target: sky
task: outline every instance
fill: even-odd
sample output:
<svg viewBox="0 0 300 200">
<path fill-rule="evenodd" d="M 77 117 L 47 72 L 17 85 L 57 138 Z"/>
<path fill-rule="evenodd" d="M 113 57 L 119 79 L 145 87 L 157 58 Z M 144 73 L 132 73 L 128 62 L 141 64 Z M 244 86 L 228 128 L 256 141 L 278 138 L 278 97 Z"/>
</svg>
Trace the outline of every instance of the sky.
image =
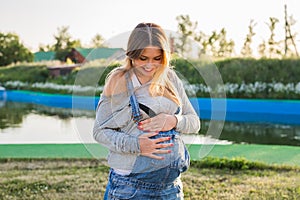
<svg viewBox="0 0 300 200">
<path fill-rule="evenodd" d="M 25 46 L 34 52 L 38 50 L 39 45 L 55 44 L 54 35 L 58 32 L 58 28 L 65 26 L 69 27 L 69 32 L 73 39 L 80 39 L 83 45 L 88 45 L 96 34 L 100 34 L 107 40 L 130 31 L 140 22 L 153 22 L 159 24 L 166 30 L 176 32 L 178 23 L 176 17 L 180 15 L 189 15 L 191 20 L 198 23 L 197 31 L 201 31 L 207 34 L 211 34 L 213 30 L 219 32 L 223 27 L 227 31 L 228 39 L 232 39 L 235 43 L 236 49 L 239 53 L 247 33 L 250 20 L 254 20 L 256 24 L 253 31 L 257 34 L 253 37 L 254 42 L 252 48 L 257 49 L 258 44 L 269 37 L 269 30 L 267 24 L 269 21 L 269 17 L 275 17 L 280 20 L 275 31 L 278 40 L 284 39 L 284 4 L 287 4 L 288 12 L 297 21 L 292 30 L 298 33 L 297 40 L 298 49 L 300 49 L 300 0 L 294 0 L 198 0 L 152 0 L 148 1 L 140 0 L 0 0 L 0 32 L 12 32 L 18 35 Z"/>
</svg>

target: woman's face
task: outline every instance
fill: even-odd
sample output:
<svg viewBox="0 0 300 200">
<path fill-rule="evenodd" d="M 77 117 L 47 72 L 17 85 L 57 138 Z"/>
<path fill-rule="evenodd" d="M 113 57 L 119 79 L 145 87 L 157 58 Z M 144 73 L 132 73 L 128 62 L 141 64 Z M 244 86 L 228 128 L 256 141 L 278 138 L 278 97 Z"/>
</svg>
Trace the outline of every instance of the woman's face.
<svg viewBox="0 0 300 200">
<path fill-rule="evenodd" d="M 133 60 L 134 66 L 136 70 L 138 77 L 144 79 L 145 81 L 146 82 L 150 80 L 153 76 L 157 70 L 161 65 L 162 64 L 163 56 L 162 50 L 156 47 L 150 46 L 144 49 L 139 57 Z"/>
</svg>

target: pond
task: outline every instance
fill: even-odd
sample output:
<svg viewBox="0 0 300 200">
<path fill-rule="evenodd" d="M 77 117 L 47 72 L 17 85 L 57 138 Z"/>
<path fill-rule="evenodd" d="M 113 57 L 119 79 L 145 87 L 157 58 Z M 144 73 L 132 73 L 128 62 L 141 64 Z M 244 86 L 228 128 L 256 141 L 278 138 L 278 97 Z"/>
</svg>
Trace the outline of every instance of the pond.
<svg viewBox="0 0 300 200">
<path fill-rule="evenodd" d="M 95 143 L 92 137 L 92 129 L 94 121 L 95 112 L 91 110 L 74 110 L 66 108 L 58 108 L 28 103 L 6 102 L 1 105 L 0 112 L 0 144 L 8 144 L 45 143 Z M 200 133 L 196 135 L 185 136 L 184 139 L 187 144 L 206 144 L 210 143 L 217 144 L 245 143 L 248 144 L 270 144 L 285 145 L 300 146 L 300 125 L 265 123 L 225 122 L 220 137 L 214 138 L 211 136 L 207 136 L 207 132 L 210 122 L 206 120 L 201 120 L 202 126 Z"/>
</svg>

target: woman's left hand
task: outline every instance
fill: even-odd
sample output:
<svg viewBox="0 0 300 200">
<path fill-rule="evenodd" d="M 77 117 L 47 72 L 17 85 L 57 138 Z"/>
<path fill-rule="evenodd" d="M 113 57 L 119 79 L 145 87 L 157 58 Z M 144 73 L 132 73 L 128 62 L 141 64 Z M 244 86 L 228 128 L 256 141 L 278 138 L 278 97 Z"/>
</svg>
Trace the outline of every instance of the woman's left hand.
<svg viewBox="0 0 300 200">
<path fill-rule="evenodd" d="M 151 132 L 164 131 L 168 131 L 176 127 L 177 123 L 177 119 L 174 115 L 164 114 L 166 113 L 161 113 L 156 116 L 148 119 L 142 120 L 144 121 L 139 122 L 138 128 L 141 130 Z"/>
</svg>

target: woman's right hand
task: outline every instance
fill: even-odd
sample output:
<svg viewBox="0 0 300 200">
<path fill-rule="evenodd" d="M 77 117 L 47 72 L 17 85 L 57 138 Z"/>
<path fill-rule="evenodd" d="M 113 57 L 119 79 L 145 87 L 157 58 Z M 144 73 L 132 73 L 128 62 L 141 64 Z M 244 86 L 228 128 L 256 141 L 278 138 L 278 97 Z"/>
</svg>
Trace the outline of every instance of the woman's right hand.
<svg viewBox="0 0 300 200">
<path fill-rule="evenodd" d="M 158 132 L 149 132 L 151 133 L 146 133 L 139 136 L 139 140 L 140 148 L 141 155 L 149 157 L 155 159 L 161 160 L 165 159 L 161 156 L 154 155 L 157 154 L 164 154 L 171 153 L 171 150 L 161 150 L 164 148 L 171 147 L 175 145 L 172 143 L 167 143 L 159 144 L 162 142 L 171 140 L 170 139 L 170 137 L 163 137 L 155 139 L 151 139 L 149 138 L 158 134 Z"/>
</svg>

